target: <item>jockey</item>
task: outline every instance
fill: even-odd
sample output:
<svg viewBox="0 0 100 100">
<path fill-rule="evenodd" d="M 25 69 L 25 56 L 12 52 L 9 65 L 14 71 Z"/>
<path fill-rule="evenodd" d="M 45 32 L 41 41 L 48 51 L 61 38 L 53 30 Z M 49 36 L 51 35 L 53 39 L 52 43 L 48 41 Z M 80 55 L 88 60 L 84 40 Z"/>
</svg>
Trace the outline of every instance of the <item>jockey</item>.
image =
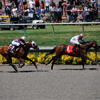
<svg viewBox="0 0 100 100">
<path fill-rule="evenodd" d="M 78 44 L 79 48 L 82 44 L 79 43 L 79 40 L 82 40 L 83 42 L 87 42 L 84 40 L 83 41 L 83 36 L 85 35 L 81 34 L 79 35 L 77 35 L 71 38 L 70 42 L 73 44 L 74 44 L 73 50 L 76 54 L 76 47 Z"/>
<path fill-rule="evenodd" d="M 21 48 L 19 47 L 23 47 L 26 43 L 25 42 L 26 38 L 27 37 L 23 36 L 21 38 L 13 40 L 12 42 L 12 46 L 13 44 L 15 46 L 14 51 L 15 54 L 16 52 L 16 48 L 19 48 L 17 51 Z"/>
</svg>

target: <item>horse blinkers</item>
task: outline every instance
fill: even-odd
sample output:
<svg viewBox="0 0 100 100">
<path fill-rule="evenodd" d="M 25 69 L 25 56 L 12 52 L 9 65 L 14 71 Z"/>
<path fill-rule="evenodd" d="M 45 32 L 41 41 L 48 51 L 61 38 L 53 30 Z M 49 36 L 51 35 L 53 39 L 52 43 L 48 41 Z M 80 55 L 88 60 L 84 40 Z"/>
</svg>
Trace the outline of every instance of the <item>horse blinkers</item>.
<svg viewBox="0 0 100 100">
<path fill-rule="evenodd" d="M 98 45 L 97 44 L 93 44 L 93 48 L 94 47 L 97 52 L 98 50 Z"/>
<path fill-rule="evenodd" d="M 33 45 L 33 48 L 39 50 L 38 45 L 37 46 L 34 42 L 32 45 Z"/>
</svg>

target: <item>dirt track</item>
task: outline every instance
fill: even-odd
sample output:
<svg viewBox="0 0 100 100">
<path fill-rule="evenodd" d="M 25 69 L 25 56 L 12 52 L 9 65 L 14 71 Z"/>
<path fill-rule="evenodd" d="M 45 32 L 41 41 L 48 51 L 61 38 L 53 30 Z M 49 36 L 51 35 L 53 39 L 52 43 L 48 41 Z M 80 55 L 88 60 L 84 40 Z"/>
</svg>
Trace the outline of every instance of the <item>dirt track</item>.
<svg viewBox="0 0 100 100">
<path fill-rule="evenodd" d="M 90 65 L 85 66 L 85 70 L 80 69 L 83 67 L 80 65 L 54 65 L 54 70 L 51 70 L 50 67 L 51 65 L 46 66 L 41 64 L 37 64 L 38 68 L 38 70 L 36 70 L 34 66 L 30 65 L 25 65 L 22 69 L 18 68 L 19 72 L 20 73 L 15 73 L 12 67 L 7 65 L 4 65 L 0 64 L 0 100 L 100 100 L 100 66 Z"/>
</svg>

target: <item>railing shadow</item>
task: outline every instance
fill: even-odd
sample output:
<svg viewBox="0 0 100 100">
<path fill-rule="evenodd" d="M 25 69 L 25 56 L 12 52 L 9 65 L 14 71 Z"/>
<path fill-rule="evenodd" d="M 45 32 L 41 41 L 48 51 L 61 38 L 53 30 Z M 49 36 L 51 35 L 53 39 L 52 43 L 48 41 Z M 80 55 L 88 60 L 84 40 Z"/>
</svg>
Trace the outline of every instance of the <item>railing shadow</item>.
<svg viewBox="0 0 100 100">
<path fill-rule="evenodd" d="M 98 70 L 98 68 L 86 68 L 82 69 L 84 68 L 80 69 L 75 68 L 77 69 L 73 68 L 75 69 L 70 68 L 66 69 L 68 68 L 64 69 L 57 69 L 60 70 Z"/>
</svg>

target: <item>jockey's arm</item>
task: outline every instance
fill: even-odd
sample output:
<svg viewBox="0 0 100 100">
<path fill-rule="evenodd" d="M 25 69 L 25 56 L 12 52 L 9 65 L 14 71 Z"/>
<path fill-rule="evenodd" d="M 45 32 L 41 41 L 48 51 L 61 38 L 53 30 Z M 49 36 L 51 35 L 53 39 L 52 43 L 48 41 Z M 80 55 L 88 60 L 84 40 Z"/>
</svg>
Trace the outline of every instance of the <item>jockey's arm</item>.
<svg viewBox="0 0 100 100">
<path fill-rule="evenodd" d="M 25 43 L 25 41 L 21 39 L 21 42 Z"/>
<path fill-rule="evenodd" d="M 86 41 L 82 39 L 83 42 L 87 42 Z"/>
</svg>

